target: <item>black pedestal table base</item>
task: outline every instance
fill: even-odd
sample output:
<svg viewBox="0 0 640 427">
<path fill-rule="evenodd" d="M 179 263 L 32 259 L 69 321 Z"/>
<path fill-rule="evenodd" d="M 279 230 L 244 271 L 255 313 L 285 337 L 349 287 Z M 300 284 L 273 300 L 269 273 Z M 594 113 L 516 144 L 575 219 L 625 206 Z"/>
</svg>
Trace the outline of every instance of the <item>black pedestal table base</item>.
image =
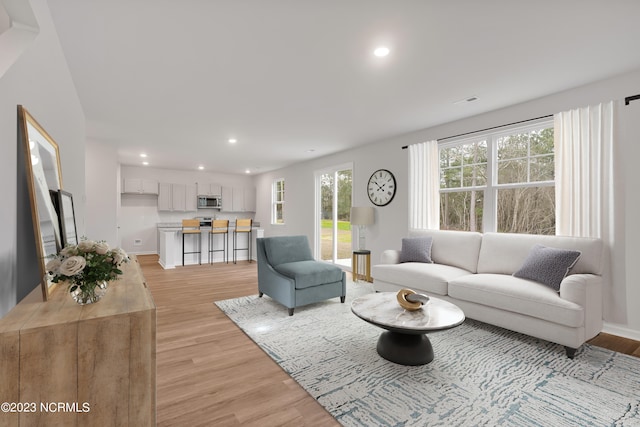
<svg viewBox="0 0 640 427">
<path fill-rule="evenodd" d="M 405 334 L 392 331 L 385 331 L 380 335 L 377 345 L 377 351 L 380 356 L 389 361 L 403 365 L 414 366 L 428 364 L 434 359 L 434 355 L 433 348 L 429 339 L 426 334 Z"/>
</svg>

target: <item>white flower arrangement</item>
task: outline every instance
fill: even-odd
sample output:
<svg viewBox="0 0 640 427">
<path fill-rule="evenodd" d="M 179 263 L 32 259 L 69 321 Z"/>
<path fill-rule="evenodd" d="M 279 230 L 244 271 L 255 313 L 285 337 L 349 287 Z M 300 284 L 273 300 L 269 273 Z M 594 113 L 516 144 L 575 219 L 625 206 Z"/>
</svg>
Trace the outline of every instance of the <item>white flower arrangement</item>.
<svg viewBox="0 0 640 427">
<path fill-rule="evenodd" d="M 86 293 L 93 294 L 100 283 L 117 279 L 122 274 L 121 265 L 129 261 L 129 257 L 124 250 L 117 248 L 111 249 L 105 241 L 95 241 L 83 239 L 76 245 L 68 246 L 61 250 L 46 266 L 46 270 L 51 276 L 54 283 L 65 281 L 69 283 L 69 291 L 73 292 L 79 290 Z"/>
</svg>

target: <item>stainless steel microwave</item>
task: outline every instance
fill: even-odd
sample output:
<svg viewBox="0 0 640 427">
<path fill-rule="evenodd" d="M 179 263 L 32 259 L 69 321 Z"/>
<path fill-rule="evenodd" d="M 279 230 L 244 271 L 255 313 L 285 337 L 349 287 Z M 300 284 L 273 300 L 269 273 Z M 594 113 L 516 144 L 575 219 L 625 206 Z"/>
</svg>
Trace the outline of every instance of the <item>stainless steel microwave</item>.
<svg viewBox="0 0 640 427">
<path fill-rule="evenodd" d="M 198 196 L 198 209 L 212 208 L 216 209 L 221 208 L 221 204 L 222 202 L 221 197 L 217 196 Z"/>
</svg>

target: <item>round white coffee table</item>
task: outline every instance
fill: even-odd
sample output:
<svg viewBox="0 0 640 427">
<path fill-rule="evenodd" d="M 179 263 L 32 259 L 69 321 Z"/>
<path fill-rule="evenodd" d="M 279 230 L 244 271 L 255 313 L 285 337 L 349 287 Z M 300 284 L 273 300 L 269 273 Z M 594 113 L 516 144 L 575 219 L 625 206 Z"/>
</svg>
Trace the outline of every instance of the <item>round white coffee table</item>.
<svg viewBox="0 0 640 427">
<path fill-rule="evenodd" d="M 450 328 L 463 324 L 465 316 L 461 309 L 455 305 L 446 301 L 432 297 L 421 309 L 414 311 L 405 310 L 398 304 L 395 292 L 382 292 L 367 295 L 356 299 L 352 303 L 351 310 L 358 317 L 370 323 L 387 330 L 380 335 L 377 345 L 377 352 L 384 358 L 395 363 L 406 365 L 421 365 L 430 363 L 434 357 L 433 348 L 426 333 Z"/>
</svg>

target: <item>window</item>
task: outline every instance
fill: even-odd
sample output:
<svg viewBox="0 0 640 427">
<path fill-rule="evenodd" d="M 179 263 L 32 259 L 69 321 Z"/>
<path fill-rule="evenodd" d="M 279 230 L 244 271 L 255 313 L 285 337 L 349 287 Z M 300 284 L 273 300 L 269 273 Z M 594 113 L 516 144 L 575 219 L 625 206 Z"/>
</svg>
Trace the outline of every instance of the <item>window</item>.
<svg viewBox="0 0 640 427">
<path fill-rule="evenodd" d="M 281 178 L 274 181 L 272 189 L 272 224 L 284 224 L 284 214 L 285 192 L 285 185 L 284 180 L 285 179 Z"/>
<path fill-rule="evenodd" d="M 440 228 L 444 230 L 493 231 L 514 233 L 555 234 L 555 177 L 553 124 L 549 120 L 535 124 L 442 144 L 439 151 L 440 157 Z"/>
</svg>

